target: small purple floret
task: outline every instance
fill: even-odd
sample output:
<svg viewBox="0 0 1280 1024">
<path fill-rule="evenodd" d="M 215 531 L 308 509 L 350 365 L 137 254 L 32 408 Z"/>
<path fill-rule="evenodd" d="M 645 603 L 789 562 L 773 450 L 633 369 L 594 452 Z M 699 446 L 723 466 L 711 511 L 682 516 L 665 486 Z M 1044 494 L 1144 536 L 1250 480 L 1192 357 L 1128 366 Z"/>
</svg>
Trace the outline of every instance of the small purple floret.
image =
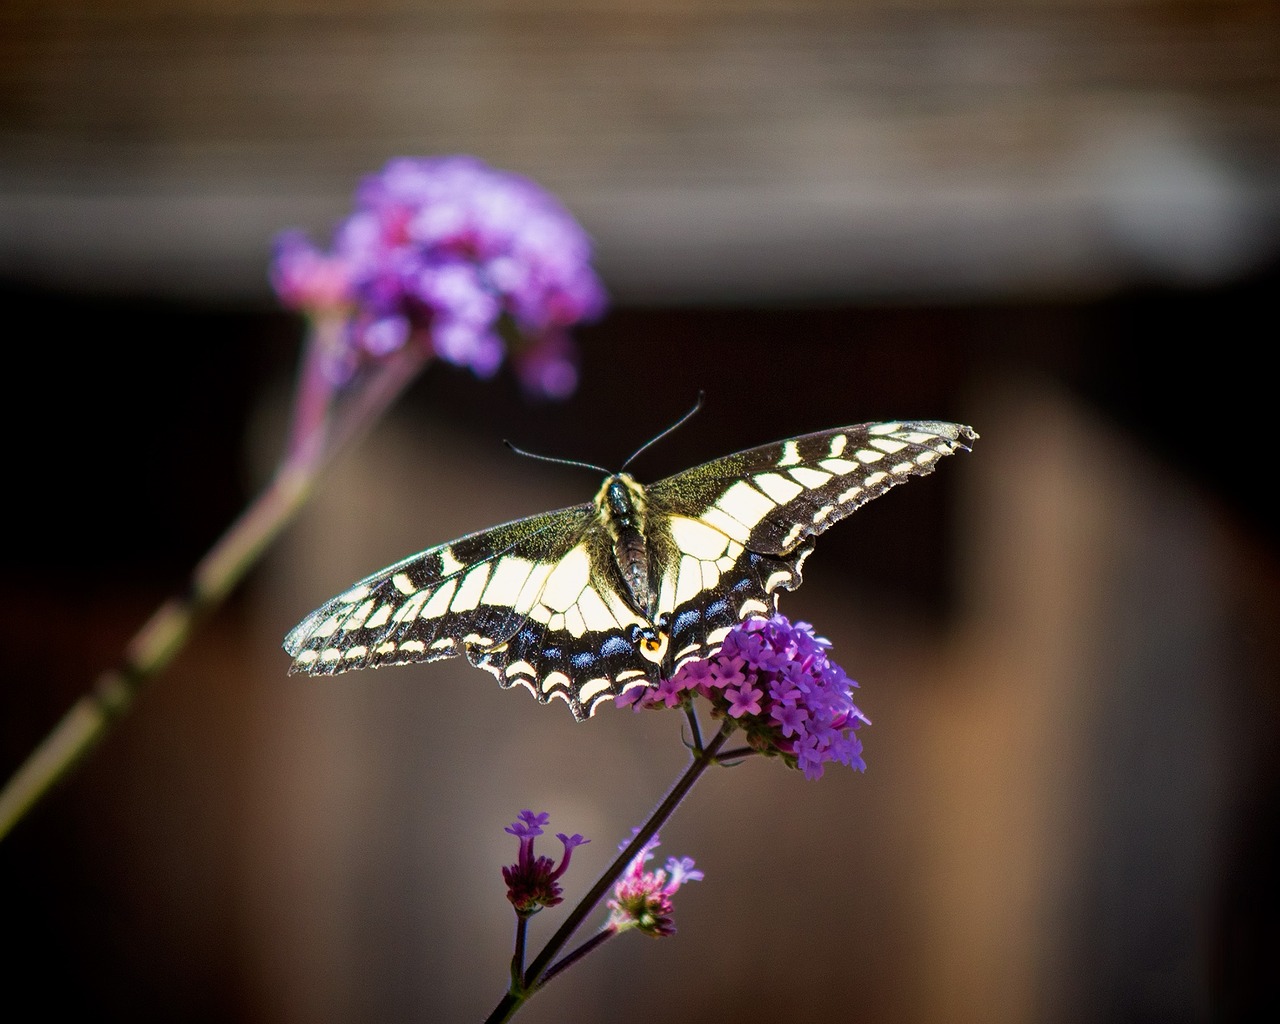
<svg viewBox="0 0 1280 1024">
<path fill-rule="evenodd" d="M 541 826 L 547 824 L 550 816 L 545 812 L 536 814 L 530 810 L 523 810 L 518 814 L 517 819 L 511 826 L 506 827 L 505 831 L 520 838 L 537 836 L 543 834 Z"/>
<path fill-rule="evenodd" d="M 760 699 L 763 695 L 763 691 L 754 687 L 749 680 L 744 680 L 740 687 L 729 687 L 724 690 L 725 697 L 730 701 L 727 712 L 730 717 L 739 718 L 745 715 L 758 715 L 761 711 Z"/>
</svg>

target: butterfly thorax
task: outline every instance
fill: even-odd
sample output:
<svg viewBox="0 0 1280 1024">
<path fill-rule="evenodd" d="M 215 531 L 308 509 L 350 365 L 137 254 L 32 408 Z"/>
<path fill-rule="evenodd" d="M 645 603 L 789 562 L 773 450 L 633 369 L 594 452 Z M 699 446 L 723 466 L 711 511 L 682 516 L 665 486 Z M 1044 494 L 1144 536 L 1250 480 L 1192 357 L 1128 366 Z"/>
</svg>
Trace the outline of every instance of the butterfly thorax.
<svg viewBox="0 0 1280 1024">
<path fill-rule="evenodd" d="M 652 616 L 652 590 L 650 582 L 650 560 L 645 538 L 646 504 L 643 487 L 628 474 L 620 473 L 607 478 L 595 500 L 598 514 L 605 529 L 613 542 L 616 562 L 633 608 L 647 618 Z"/>
</svg>

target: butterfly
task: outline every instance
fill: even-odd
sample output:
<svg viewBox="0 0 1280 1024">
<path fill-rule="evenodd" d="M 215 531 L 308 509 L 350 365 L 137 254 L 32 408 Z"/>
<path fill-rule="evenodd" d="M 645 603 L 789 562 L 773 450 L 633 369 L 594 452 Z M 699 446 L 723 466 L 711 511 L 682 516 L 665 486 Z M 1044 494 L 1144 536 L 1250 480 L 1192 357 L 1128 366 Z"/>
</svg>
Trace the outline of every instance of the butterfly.
<svg viewBox="0 0 1280 1024">
<path fill-rule="evenodd" d="M 937 421 L 901 421 L 841 427 L 777 441 L 713 460 L 646 486 L 624 471 L 607 475 L 593 501 L 501 524 L 425 550 L 370 575 L 316 609 L 288 633 L 283 646 L 293 660 L 290 672 L 321 674 L 466 656 L 470 663 L 492 673 L 504 689 L 521 683 L 542 703 L 563 698 L 578 721 L 591 716 L 599 705 L 636 686 L 654 686 L 687 662 L 714 655 L 731 629 L 746 618 L 775 612 L 780 591 L 796 589 L 815 537 L 864 504 L 913 476 L 931 473 L 940 458 L 968 448 L 978 435 L 969 426 Z"/>
</svg>

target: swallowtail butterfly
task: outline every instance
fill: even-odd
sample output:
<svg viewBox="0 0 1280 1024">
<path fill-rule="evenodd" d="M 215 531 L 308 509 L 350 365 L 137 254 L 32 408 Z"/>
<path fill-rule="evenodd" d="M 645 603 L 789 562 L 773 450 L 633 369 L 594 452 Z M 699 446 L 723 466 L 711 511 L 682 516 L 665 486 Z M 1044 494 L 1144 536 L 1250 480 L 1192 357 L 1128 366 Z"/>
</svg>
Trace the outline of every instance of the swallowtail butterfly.
<svg viewBox="0 0 1280 1024">
<path fill-rule="evenodd" d="M 774 612 L 779 591 L 796 589 L 816 536 L 898 483 L 931 472 L 941 457 L 963 450 L 978 436 L 969 426 L 935 421 L 905 421 L 841 427 L 775 442 L 719 458 L 646 487 L 624 471 L 608 476 L 592 502 L 523 518 L 427 549 L 360 581 L 307 616 L 283 641 L 294 671 L 318 674 L 444 659 L 462 654 L 497 677 L 503 688 L 522 683 L 544 704 L 561 697 L 580 721 L 628 688 L 653 685 L 688 661 L 713 655 L 731 628 L 745 618 Z"/>
</svg>

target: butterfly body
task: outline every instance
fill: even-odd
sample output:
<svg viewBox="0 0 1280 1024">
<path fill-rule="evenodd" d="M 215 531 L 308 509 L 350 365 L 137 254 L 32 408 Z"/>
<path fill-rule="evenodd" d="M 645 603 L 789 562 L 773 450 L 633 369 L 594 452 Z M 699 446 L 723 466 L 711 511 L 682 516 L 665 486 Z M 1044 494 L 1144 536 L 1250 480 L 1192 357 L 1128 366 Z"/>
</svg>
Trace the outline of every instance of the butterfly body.
<svg viewBox="0 0 1280 1024">
<path fill-rule="evenodd" d="M 651 618 L 654 614 L 647 543 L 645 537 L 645 510 L 644 489 L 629 474 L 619 473 L 607 478 L 595 502 L 603 527 L 613 540 L 616 564 L 633 608 Z"/>
<path fill-rule="evenodd" d="M 466 655 L 471 663 L 494 674 L 504 688 L 520 683 L 544 703 L 559 696 L 579 720 L 590 716 L 598 705 L 634 686 L 652 686 L 690 660 L 710 656 L 740 620 L 774 611 L 779 591 L 796 589 L 815 537 L 861 505 L 911 476 L 929 473 L 941 457 L 963 449 L 977 436 L 968 426 L 933 421 L 907 421 L 844 427 L 776 442 L 717 459 L 646 487 L 625 472 L 607 476 L 592 502 L 521 519 L 425 550 L 364 579 L 313 612 L 288 635 L 283 646 L 294 659 L 292 670 L 320 674 Z"/>
</svg>

